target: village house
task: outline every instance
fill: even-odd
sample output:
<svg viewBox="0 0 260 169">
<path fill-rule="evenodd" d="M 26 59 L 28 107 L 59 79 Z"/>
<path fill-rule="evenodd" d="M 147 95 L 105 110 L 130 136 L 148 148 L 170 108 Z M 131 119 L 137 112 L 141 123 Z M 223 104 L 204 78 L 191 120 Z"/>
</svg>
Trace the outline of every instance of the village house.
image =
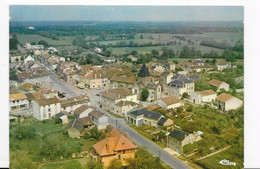
<svg viewBox="0 0 260 169">
<path fill-rule="evenodd" d="M 242 106 L 243 105 L 243 101 L 229 94 L 223 93 L 221 95 L 217 96 L 216 101 L 217 106 L 220 110 L 225 111 L 234 110 Z"/>
<path fill-rule="evenodd" d="M 115 113 L 123 117 L 126 117 L 127 116 L 127 112 L 128 112 L 135 109 L 139 108 L 141 105 L 138 104 L 138 103 L 130 101 L 121 101 L 123 100 L 120 101 L 115 104 L 114 111 Z"/>
<path fill-rule="evenodd" d="M 117 60 L 113 57 L 106 57 L 105 59 L 104 57 L 104 62 L 113 63 Z"/>
<path fill-rule="evenodd" d="M 94 126 L 94 124 L 90 117 L 88 116 L 84 117 L 78 119 L 82 122 L 84 128 L 89 128 L 93 126 Z"/>
<path fill-rule="evenodd" d="M 34 56 L 37 56 L 41 55 L 42 52 L 39 50 L 35 50 L 34 52 Z"/>
<path fill-rule="evenodd" d="M 41 67 L 37 68 L 30 69 L 26 71 L 21 73 L 17 73 L 16 75 L 19 82 L 21 83 L 25 82 L 26 83 L 30 83 L 37 86 L 42 86 L 46 84 L 50 84 L 52 80 L 51 81 L 50 75 L 46 69 Z"/>
<path fill-rule="evenodd" d="M 29 55 L 29 56 L 24 59 L 24 64 L 26 64 L 28 62 L 34 62 L 35 61 L 33 57 Z"/>
<path fill-rule="evenodd" d="M 106 168 L 110 165 L 111 161 L 116 159 L 121 161 L 121 162 L 123 166 L 127 166 L 128 165 L 127 161 L 129 160 L 127 159 L 133 159 L 135 158 L 135 154 L 137 147 L 129 137 L 124 135 L 114 128 L 106 135 L 106 138 L 93 145 L 94 150 L 92 153 L 92 157 L 94 157 L 94 159 L 102 164 L 104 168 Z"/>
<path fill-rule="evenodd" d="M 173 73 L 170 71 L 166 71 L 162 73 L 160 77 L 160 84 L 162 85 L 163 91 L 167 92 L 167 84 L 171 82 L 171 78 L 173 77 Z"/>
<path fill-rule="evenodd" d="M 190 96 L 190 101 L 196 104 L 200 104 L 202 103 L 209 102 L 213 103 L 215 100 L 217 96 L 217 93 L 212 90 L 203 90 L 205 91 L 201 91 L 193 93 Z"/>
<path fill-rule="evenodd" d="M 105 88 L 109 86 L 109 83 L 108 78 L 105 73 L 101 70 L 93 70 L 93 71 L 85 75 L 84 79 L 83 81 L 85 82 L 85 86 L 90 89 L 96 89 Z"/>
<path fill-rule="evenodd" d="M 148 91 L 149 93 L 148 97 L 146 101 L 151 102 L 149 101 L 154 101 L 160 98 L 161 98 L 161 86 L 158 84 L 152 83 L 147 84 L 145 87 Z M 139 87 L 139 92 L 137 93 L 141 93 L 141 91 L 143 88 L 140 89 Z"/>
<path fill-rule="evenodd" d="M 161 114 L 151 111 L 147 110 L 146 108 L 142 108 L 142 109 L 135 110 L 128 113 L 127 116 L 127 120 L 130 124 L 134 124 L 136 126 L 140 126 L 144 124 L 151 126 L 157 127 L 162 126 L 169 126 L 173 125 L 173 121 L 170 119 L 166 118 Z M 165 118 L 164 119 L 160 121 L 161 118 Z M 159 125 L 158 123 L 159 121 Z"/>
<path fill-rule="evenodd" d="M 218 92 L 219 91 L 222 89 L 226 90 L 224 91 L 229 91 L 229 84 L 226 83 L 215 79 L 213 79 L 209 81 L 209 83 L 213 88 L 214 90 Z"/>
<path fill-rule="evenodd" d="M 21 110 L 29 108 L 29 103 L 27 99 L 27 96 L 23 93 L 17 93 L 13 94 L 10 94 L 9 97 L 9 107 L 10 111 L 14 112 L 13 111 Z"/>
<path fill-rule="evenodd" d="M 221 71 L 225 69 L 231 68 L 231 63 L 229 62 L 224 62 L 222 63 L 216 63 L 215 65 L 217 70 Z"/>
<path fill-rule="evenodd" d="M 177 98 L 181 98 L 184 93 L 187 93 L 189 95 L 192 93 L 194 93 L 194 82 L 187 77 L 183 75 L 177 74 L 176 76 L 172 77 L 172 80 L 174 80 L 170 82 L 167 87 L 168 87 L 167 90 L 168 95 L 172 96 L 176 96 Z"/>
<path fill-rule="evenodd" d="M 68 116 L 69 115 L 68 112 L 65 111 L 61 111 L 61 112 L 55 115 L 55 117 L 59 118 L 63 125 L 64 124 L 65 124 L 69 123 Z"/>
<path fill-rule="evenodd" d="M 214 70 L 214 66 L 212 65 L 202 65 L 204 66 L 200 65 L 194 65 L 192 66 L 188 66 L 187 70 L 189 71 L 187 72 L 195 72 L 193 71 L 200 72 L 205 71 L 205 72 L 209 71 Z"/>
<path fill-rule="evenodd" d="M 155 103 L 156 103 L 162 107 L 168 110 L 169 109 L 174 109 L 178 107 L 185 105 L 183 104 L 185 103 L 181 102 L 181 100 L 174 96 L 167 96 L 169 97 L 161 98 L 161 99 L 156 101 Z"/>
<path fill-rule="evenodd" d="M 181 154 L 183 153 L 183 147 L 188 144 L 193 144 L 194 142 L 199 140 L 202 133 L 203 132 L 197 132 L 189 133 L 181 130 L 175 129 L 169 134 L 169 147 L 173 149 L 175 151 Z"/>
<path fill-rule="evenodd" d="M 94 124 L 98 129 L 99 130 L 101 130 L 106 129 L 109 124 L 108 123 L 108 116 L 107 116 L 103 113 L 96 110 L 94 110 L 89 113 L 89 117 L 90 117 Z"/>
<path fill-rule="evenodd" d="M 133 62 L 135 62 L 139 59 L 138 58 L 132 55 L 130 55 L 126 57 L 128 58 L 126 59 L 129 59 Z"/>
<path fill-rule="evenodd" d="M 162 73 L 163 72 L 166 70 L 163 66 L 159 65 L 156 65 L 154 69 L 153 68 L 154 71 Z"/>
<path fill-rule="evenodd" d="M 132 108 L 136 107 L 135 103 L 137 103 L 137 94 L 136 94 L 133 89 L 132 91 L 126 88 L 118 88 L 114 89 L 109 89 L 100 93 L 100 97 L 101 101 L 100 101 L 102 108 L 119 115 L 124 117 L 126 114 L 127 113 L 126 110 L 129 111 L 128 108 Z M 125 103 L 130 104 L 126 107 L 124 107 L 124 104 L 127 104 Z M 120 102 L 120 101 L 124 101 L 125 102 Z"/>
<path fill-rule="evenodd" d="M 101 53 L 101 49 L 97 47 L 96 49 L 95 47 L 95 52 L 97 53 Z"/>
<path fill-rule="evenodd" d="M 76 74 L 77 72 L 73 70 L 72 70 L 69 68 L 68 68 L 64 70 L 63 74 L 64 80 L 68 83 L 76 83 L 77 79 L 78 79 L 78 75 Z"/>
<path fill-rule="evenodd" d="M 82 105 L 75 110 L 74 111 L 74 115 L 75 117 L 80 118 L 87 117 L 88 116 L 90 112 L 94 110 L 93 108 L 87 105 Z"/>
<path fill-rule="evenodd" d="M 80 120 L 77 118 L 75 119 L 68 124 L 68 125 L 65 129 L 69 136 L 69 137 L 74 138 L 80 138 L 81 131 L 83 130 L 83 125 L 81 121 L 82 120 Z"/>
<path fill-rule="evenodd" d="M 204 60 L 200 59 L 194 59 L 193 62 L 200 66 L 204 66 L 205 62 Z"/>
<path fill-rule="evenodd" d="M 110 80 L 110 85 L 111 89 L 122 87 L 129 88 L 127 89 L 132 89 L 136 83 L 136 77 L 132 76 L 128 77 L 124 76 L 113 76 Z"/>
<path fill-rule="evenodd" d="M 60 112 L 61 108 L 60 100 L 56 97 L 52 98 L 37 99 L 32 103 L 33 113 L 33 117 L 41 121 L 46 119 L 50 119 L 56 115 L 56 114 Z"/>
<path fill-rule="evenodd" d="M 66 111 L 72 114 L 73 116 L 74 111 L 78 108 L 83 105 L 88 105 L 88 106 L 90 105 L 90 101 L 87 95 L 80 95 L 82 96 L 78 96 L 69 98 L 65 98 L 61 100 L 61 110 Z"/>
</svg>

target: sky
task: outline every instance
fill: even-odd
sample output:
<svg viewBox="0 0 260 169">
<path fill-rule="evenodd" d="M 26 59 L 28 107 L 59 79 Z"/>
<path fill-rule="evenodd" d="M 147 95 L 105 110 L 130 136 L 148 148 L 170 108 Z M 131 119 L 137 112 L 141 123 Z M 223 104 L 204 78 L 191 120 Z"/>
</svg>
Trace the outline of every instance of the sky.
<svg viewBox="0 0 260 169">
<path fill-rule="evenodd" d="M 236 20 L 242 21 L 244 17 L 243 7 L 225 6 L 209 6 L 211 7 L 203 6 L 137 6 L 47 6 L 49 5 L 41 6 L 33 6 L 12 5 L 10 8 L 10 16 L 12 21 L 64 21 L 68 20 L 69 21 L 73 20 L 78 21 L 98 20 L 105 21 L 238 21 Z"/>
</svg>

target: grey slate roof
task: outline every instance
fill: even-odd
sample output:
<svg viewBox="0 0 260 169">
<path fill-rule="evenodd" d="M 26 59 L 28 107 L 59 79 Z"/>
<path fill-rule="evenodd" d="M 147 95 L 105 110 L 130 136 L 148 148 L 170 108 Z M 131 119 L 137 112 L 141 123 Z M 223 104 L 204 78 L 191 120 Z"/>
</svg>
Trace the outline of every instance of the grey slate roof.
<svg viewBox="0 0 260 169">
<path fill-rule="evenodd" d="M 82 120 L 80 120 L 77 118 L 75 119 L 69 123 L 67 127 L 66 126 L 66 130 L 71 129 L 69 128 L 74 128 L 80 131 L 82 131 L 83 127 L 83 125 L 81 121 Z"/>
<path fill-rule="evenodd" d="M 186 135 L 187 137 L 190 133 L 180 130 L 176 129 L 175 128 L 172 132 L 171 131 L 169 135 L 173 138 L 174 138 L 179 141 L 183 141 Z"/>
<path fill-rule="evenodd" d="M 150 83 L 148 84 L 147 84 L 146 88 L 149 89 L 157 89 L 158 86 L 160 86 L 154 83 Z"/>
<path fill-rule="evenodd" d="M 189 77 L 191 80 L 198 80 L 199 78 L 199 76 L 194 74 Z"/>
<path fill-rule="evenodd" d="M 168 85 L 176 87 L 182 87 L 183 83 L 184 85 L 188 83 L 193 83 L 189 78 L 184 75 L 178 74 L 176 76 L 172 77 L 173 82 L 172 80 Z"/>
<path fill-rule="evenodd" d="M 164 117 L 161 117 L 157 124 L 163 126 L 163 125 L 168 119 Z"/>
<path fill-rule="evenodd" d="M 147 68 L 145 64 L 143 64 L 138 74 L 138 77 L 146 77 L 151 76 L 151 75 L 148 68 Z"/>
<path fill-rule="evenodd" d="M 143 115 L 148 118 L 152 119 L 159 120 L 162 115 L 158 113 L 150 111 L 144 108 L 137 110 L 131 112 L 129 113 L 135 116 L 138 116 Z"/>
</svg>

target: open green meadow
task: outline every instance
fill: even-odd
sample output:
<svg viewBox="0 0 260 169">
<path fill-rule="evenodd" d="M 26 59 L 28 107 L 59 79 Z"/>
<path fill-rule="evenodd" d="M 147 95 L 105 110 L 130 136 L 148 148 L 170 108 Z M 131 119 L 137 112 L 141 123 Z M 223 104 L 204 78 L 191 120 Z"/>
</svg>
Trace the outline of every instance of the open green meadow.
<svg viewBox="0 0 260 169">
<path fill-rule="evenodd" d="M 34 42 L 37 44 L 40 40 L 44 40 L 45 41 L 51 46 L 68 46 L 72 45 L 73 38 L 68 36 L 63 36 L 59 38 L 61 39 L 57 40 L 54 40 L 50 38 L 45 37 L 40 35 L 30 34 L 16 34 L 18 41 L 24 45 L 27 42 L 31 43 Z"/>
</svg>

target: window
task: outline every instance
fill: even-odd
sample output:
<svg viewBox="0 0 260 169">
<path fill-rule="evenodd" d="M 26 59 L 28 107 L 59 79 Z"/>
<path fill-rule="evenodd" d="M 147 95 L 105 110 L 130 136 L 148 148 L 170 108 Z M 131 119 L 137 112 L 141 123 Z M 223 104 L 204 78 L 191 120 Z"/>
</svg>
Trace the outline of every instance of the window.
<svg viewBox="0 0 260 169">
<path fill-rule="evenodd" d="M 121 155 L 118 155 L 118 159 L 121 159 Z"/>
<path fill-rule="evenodd" d="M 44 108 L 43 111 L 44 115 L 46 111 Z"/>
<path fill-rule="evenodd" d="M 46 114 L 44 112 L 43 117 L 46 118 Z"/>
<path fill-rule="evenodd" d="M 19 103 L 19 100 L 17 100 L 17 103 Z"/>
<path fill-rule="evenodd" d="M 52 111 L 51 110 L 51 108 L 48 108 L 48 112 Z"/>
<path fill-rule="evenodd" d="M 125 154 L 125 150 L 123 150 L 123 154 Z"/>
<path fill-rule="evenodd" d="M 15 101 L 12 102 L 15 103 Z"/>
</svg>

